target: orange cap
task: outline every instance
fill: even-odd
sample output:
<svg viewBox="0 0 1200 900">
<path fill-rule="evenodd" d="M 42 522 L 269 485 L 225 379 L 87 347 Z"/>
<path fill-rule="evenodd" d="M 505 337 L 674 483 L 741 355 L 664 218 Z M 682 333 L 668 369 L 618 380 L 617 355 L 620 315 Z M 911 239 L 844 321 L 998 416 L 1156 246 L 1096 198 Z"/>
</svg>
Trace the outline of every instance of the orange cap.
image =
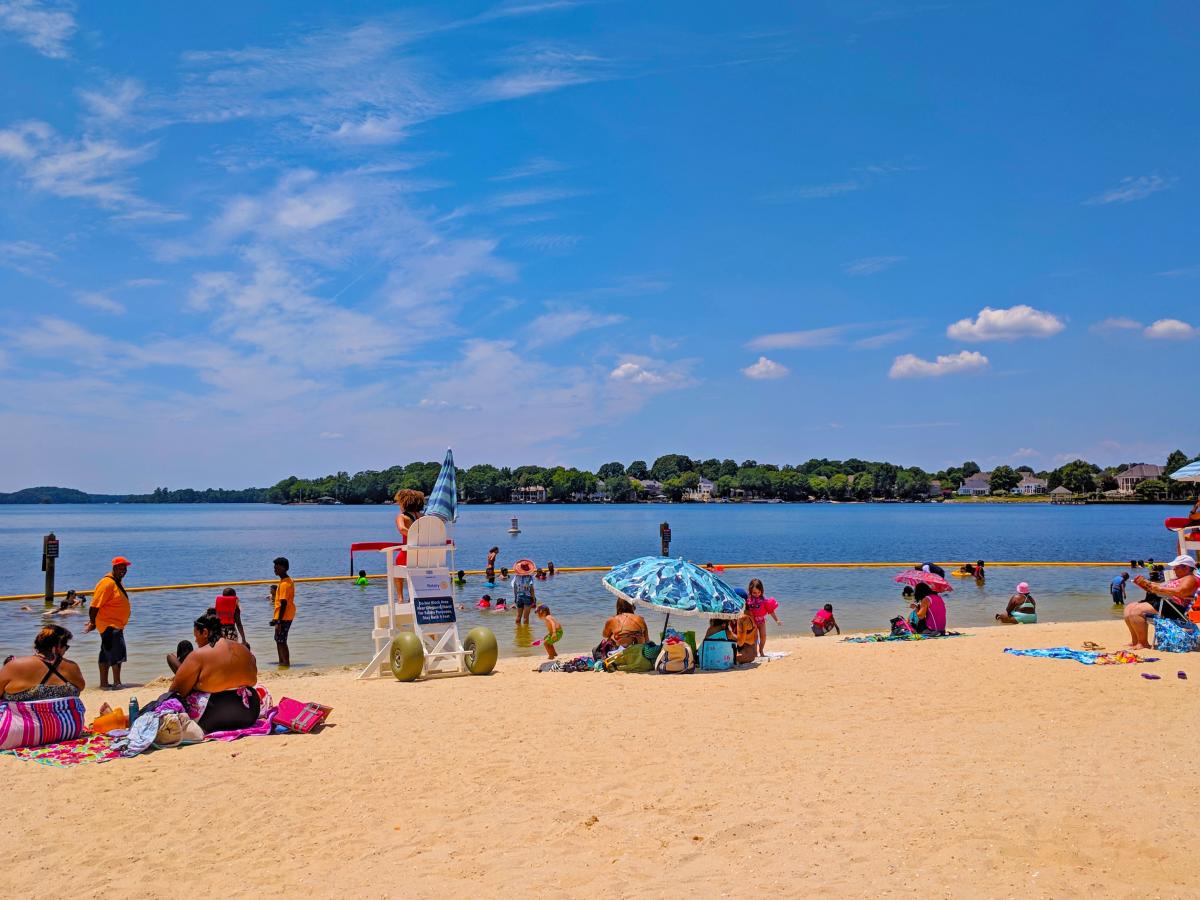
<svg viewBox="0 0 1200 900">
<path fill-rule="evenodd" d="M 112 559 L 112 566 L 122 565 L 129 566 L 133 564 L 126 558 L 122 556 L 117 556 Z"/>
</svg>

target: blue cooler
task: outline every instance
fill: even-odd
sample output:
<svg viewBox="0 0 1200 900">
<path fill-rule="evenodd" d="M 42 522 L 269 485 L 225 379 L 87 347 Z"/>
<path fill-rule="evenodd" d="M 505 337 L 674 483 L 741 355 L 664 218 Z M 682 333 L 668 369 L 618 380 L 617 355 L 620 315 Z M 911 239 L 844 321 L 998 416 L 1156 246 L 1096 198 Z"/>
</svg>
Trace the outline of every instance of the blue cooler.
<svg viewBox="0 0 1200 900">
<path fill-rule="evenodd" d="M 707 639 L 702 642 L 700 653 L 700 668 L 706 670 L 726 670 L 733 668 L 735 656 L 735 645 L 733 641 L 722 639 Z"/>
</svg>

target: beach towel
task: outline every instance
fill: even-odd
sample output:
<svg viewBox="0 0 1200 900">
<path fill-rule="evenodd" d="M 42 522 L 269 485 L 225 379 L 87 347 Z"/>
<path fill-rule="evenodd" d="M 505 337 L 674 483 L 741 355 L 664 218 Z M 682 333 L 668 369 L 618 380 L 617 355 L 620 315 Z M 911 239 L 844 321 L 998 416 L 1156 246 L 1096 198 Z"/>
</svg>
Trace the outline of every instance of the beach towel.
<svg viewBox="0 0 1200 900">
<path fill-rule="evenodd" d="M 103 762 L 113 759 L 121 758 L 121 753 L 115 749 L 116 738 L 108 734 L 90 734 L 76 739 L 38 747 L 26 747 L 3 751 L 2 755 L 7 755 L 45 765 L 64 768 L 87 763 Z"/>
<path fill-rule="evenodd" d="M 1161 617 L 1149 617 L 1154 626 L 1154 634 L 1153 645 L 1155 650 L 1174 653 L 1189 652 L 1197 650 L 1200 633 L 1190 621 L 1169 619 Z"/>
<path fill-rule="evenodd" d="M 240 729 L 209 732 L 204 739 L 210 741 L 215 740 L 225 742 L 231 742 L 244 737 L 267 735 L 272 733 L 275 718 L 279 707 L 273 707 L 261 714 L 255 725 Z"/>
<path fill-rule="evenodd" d="M 25 747 L 35 747 L 75 739 L 83 733 L 85 709 L 82 701 L 77 696 L 44 700 L 21 702 L 0 702 L 0 751 Z"/>
<path fill-rule="evenodd" d="M 896 634 L 873 634 L 862 636 L 844 637 L 841 642 L 858 643 L 902 642 L 923 641 L 964 636 L 970 636 L 964 633 L 954 632 L 947 632 L 942 634 L 918 634 L 914 633 Z"/>
<path fill-rule="evenodd" d="M 1156 662 L 1159 658 L 1141 657 L 1129 651 L 1119 651 L 1111 653 L 1101 653 L 1092 651 L 1074 650 L 1066 646 L 1049 648 L 1024 650 L 1005 648 L 1004 653 L 1021 656 L 1073 660 L 1085 665 L 1111 665 Z"/>
</svg>

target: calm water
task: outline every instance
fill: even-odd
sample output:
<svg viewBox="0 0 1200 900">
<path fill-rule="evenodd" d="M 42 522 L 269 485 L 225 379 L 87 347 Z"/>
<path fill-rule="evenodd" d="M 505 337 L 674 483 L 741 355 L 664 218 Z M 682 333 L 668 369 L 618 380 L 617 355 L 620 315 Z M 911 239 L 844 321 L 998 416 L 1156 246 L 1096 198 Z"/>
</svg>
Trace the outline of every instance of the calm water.
<svg viewBox="0 0 1200 900">
<path fill-rule="evenodd" d="M 911 505 L 721 505 L 464 507 L 453 531 L 458 546 L 457 567 L 482 568 L 489 546 L 499 545 L 501 566 L 524 556 L 561 566 L 606 565 L 658 551 L 658 523 L 669 520 L 673 533 L 672 554 L 699 561 L 731 562 L 1041 560 L 1114 560 L 1174 556 L 1173 536 L 1161 526 L 1166 516 L 1186 514 L 1187 506 Z M 0 506 L 0 565 L 8 574 L 1 594 L 40 591 L 41 535 L 54 530 L 61 542 L 57 587 L 91 590 L 116 553 L 132 559 L 129 586 L 272 578 L 271 559 L 286 554 L 295 576 L 348 574 L 350 542 L 389 539 L 395 534 L 390 507 L 285 507 L 260 505 Z M 736 570 L 726 576 L 735 585 L 759 576 L 780 603 L 784 632 L 804 633 L 815 608 L 830 601 L 843 628 L 878 630 L 903 609 L 888 570 Z M 1019 580 L 1029 581 L 1044 620 L 1084 620 L 1116 615 L 1108 601 L 1107 583 L 1114 573 L 1106 569 L 1005 568 L 992 570 L 985 588 L 964 580 L 949 601 L 952 627 L 990 623 Z M 382 580 L 362 589 L 346 583 L 297 585 L 298 620 L 291 633 L 292 658 L 314 666 L 364 661 L 371 656 L 370 606 L 386 601 Z M 163 673 L 162 656 L 190 632 L 190 621 L 211 603 L 215 590 L 134 594 L 125 680 L 143 680 Z M 613 598 L 600 587 L 598 572 L 538 581 L 538 593 L 565 625 L 562 652 L 582 651 L 595 644 Z M 465 627 L 484 622 L 495 630 L 507 655 L 541 655 L 529 642 L 543 636 L 541 625 L 517 629 L 508 615 L 477 613 L 472 607 L 484 589 L 478 576 L 460 591 Z M 264 664 L 274 658 L 265 586 L 240 588 L 249 640 Z M 27 651 L 40 618 L 11 603 L 0 603 L 0 655 Z M 72 655 L 93 671 L 98 637 L 82 634 L 83 616 L 59 619 L 76 633 Z M 357 568 L 384 572 L 381 554 L 360 554 Z M 512 515 L 520 516 L 521 535 L 506 534 Z"/>
</svg>

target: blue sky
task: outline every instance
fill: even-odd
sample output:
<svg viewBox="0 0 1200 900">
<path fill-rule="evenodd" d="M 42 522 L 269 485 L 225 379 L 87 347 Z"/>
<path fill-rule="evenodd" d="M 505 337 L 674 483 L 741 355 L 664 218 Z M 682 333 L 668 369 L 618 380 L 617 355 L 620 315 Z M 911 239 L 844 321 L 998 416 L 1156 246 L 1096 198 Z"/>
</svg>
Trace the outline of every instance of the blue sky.
<svg viewBox="0 0 1200 900">
<path fill-rule="evenodd" d="M 1103 464 L 1200 451 L 1195 413 L 1170 411 L 1200 350 L 1197 81 L 1200 15 L 1192 4 L 935 2 L 878 0 L 814 3 L 450 2 L 401 8 L 386 3 L 94 4 L 0 1 L 0 448 L 0 491 L 49 482 L 98 491 L 265 484 L 285 475 L 383 467 L 455 449 L 459 463 L 595 465 L 671 452 L 785 463 L 816 456 L 878 458 L 935 469 L 964 460 L 1050 467 L 1080 455 Z"/>
</svg>

